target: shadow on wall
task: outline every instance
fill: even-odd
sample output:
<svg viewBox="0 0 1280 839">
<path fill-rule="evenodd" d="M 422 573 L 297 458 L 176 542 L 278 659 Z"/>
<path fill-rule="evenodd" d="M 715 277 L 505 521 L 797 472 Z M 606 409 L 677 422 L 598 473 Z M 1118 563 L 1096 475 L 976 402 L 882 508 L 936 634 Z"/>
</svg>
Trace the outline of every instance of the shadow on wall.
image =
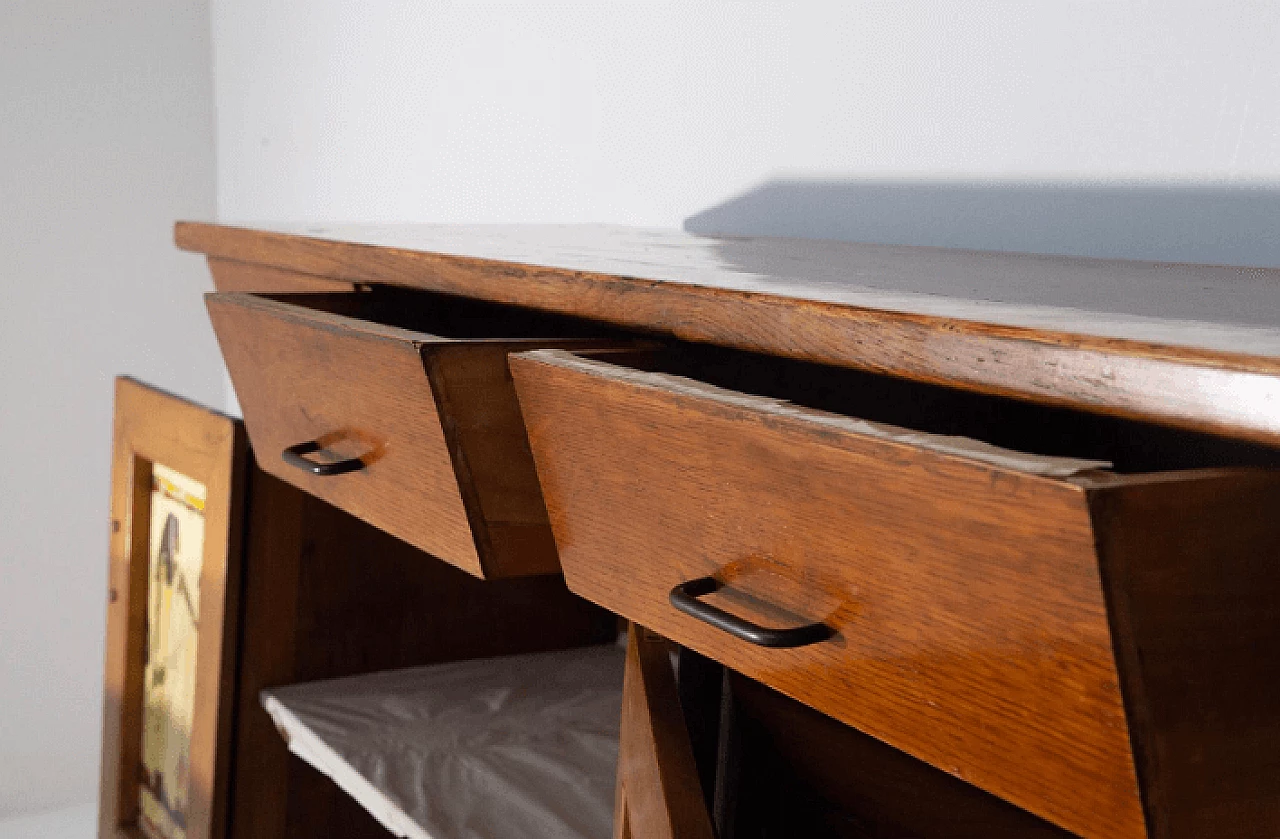
<svg viewBox="0 0 1280 839">
<path fill-rule="evenodd" d="M 791 278 L 810 288 L 938 295 L 960 299 L 1065 308 L 1163 319 L 1202 320 L 1209 311 L 1221 322 L 1273 328 L 1278 290 L 1275 274 L 1257 267 L 1280 267 L 1280 188 L 1094 187 L 1054 184 L 956 184 L 776 181 L 693 216 L 684 225 L 687 232 L 728 237 L 714 244 L 719 260 L 744 274 Z M 1063 271 L 1062 255 L 1235 265 L 1210 272 L 1157 264 L 1126 272 L 1126 282 L 1118 284 L 1106 262 L 1088 263 Z M 992 253 L 970 253 L 960 257 L 928 250 L 897 254 L 901 244 L 1048 254 L 1012 263 Z M 760 248 L 751 235 L 833 240 L 819 246 L 801 241 Z M 840 242 L 877 243 L 880 247 L 851 249 Z"/>
<path fill-rule="evenodd" d="M 1280 185 L 1243 187 L 1176 185 L 1095 186 L 1054 182 L 1000 183 L 776 180 L 689 217 L 683 227 L 692 234 L 732 236 L 773 236 L 1158 261 L 1280 267 Z"/>
</svg>

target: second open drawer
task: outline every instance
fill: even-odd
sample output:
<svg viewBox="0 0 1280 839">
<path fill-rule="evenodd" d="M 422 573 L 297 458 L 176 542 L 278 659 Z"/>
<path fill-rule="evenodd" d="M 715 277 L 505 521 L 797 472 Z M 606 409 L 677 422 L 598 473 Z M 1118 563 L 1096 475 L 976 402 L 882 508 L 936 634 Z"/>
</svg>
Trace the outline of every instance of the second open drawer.
<svg viewBox="0 0 1280 839">
<path fill-rule="evenodd" d="M 1202 764 L 1229 766 L 1244 753 L 1194 732 L 1223 724 L 1223 714 L 1267 714 L 1266 684 L 1239 679 L 1241 666 L 1275 667 L 1264 659 L 1280 645 L 1257 586 L 1280 546 L 1280 526 L 1271 512 L 1280 500 L 1280 472 L 1242 467 L 1125 474 L 1095 463 L 1027 454 L 949 436 L 916 433 L 709 384 L 651 357 L 542 351 L 512 356 L 512 369 L 568 584 L 575 592 L 1082 836 L 1184 835 L 1151 827 L 1165 815 L 1144 811 L 1144 789 L 1185 787 L 1191 799 Z M 1213 703 L 1226 682 L 1236 692 L 1230 713 Z M 1274 712 L 1253 730 L 1275 740 Z M 831 374 L 817 390 L 856 387 Z M 769 388 L 786 390 L 788 374 L 776 376 Z"/>
<path fill-rule="evenodd" d="M 474 575 L 489 578 L 560 571 L 506 359 L 509 352 L 528 348 L 600 346 L 582 322 L 444 296 L 378 289 L 348 293 L 269 296 L 240 293 L 208 294 L 207 305 L 242 409 L 253 447 L 263 469 Z"/>
</svg>

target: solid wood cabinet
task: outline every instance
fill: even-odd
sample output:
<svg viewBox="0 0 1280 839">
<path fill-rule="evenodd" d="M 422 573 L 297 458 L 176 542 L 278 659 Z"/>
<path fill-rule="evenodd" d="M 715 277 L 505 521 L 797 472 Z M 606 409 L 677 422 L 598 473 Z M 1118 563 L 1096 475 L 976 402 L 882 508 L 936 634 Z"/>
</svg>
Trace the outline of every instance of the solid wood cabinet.
<svg viewBox="0 0 1280 839">
<path fill-rule="evenodd" d="M 256 700 L 262 687 L 392 667 L 598 642 L 631 625 L 621 712 L 615 837 L 770 839 L 774 837 L 1272 837 L 1280 824 L 1280 568 L 1280 271 L 1163 265 L 814 242 L 722 239 L 601 227 L 240 228 L 180 223 L 178 245 L 207 255 L 218 291 L 207 300 L 261 470 L 250 472 L 234 654 L 221 686 L 235 704 L 220 837 L 375 836 L 382 830 L 324 779 L 292 760 Z M 1088 312 L 1058 306 L 1062 286 L 1107 302 Z"/>
</svg>

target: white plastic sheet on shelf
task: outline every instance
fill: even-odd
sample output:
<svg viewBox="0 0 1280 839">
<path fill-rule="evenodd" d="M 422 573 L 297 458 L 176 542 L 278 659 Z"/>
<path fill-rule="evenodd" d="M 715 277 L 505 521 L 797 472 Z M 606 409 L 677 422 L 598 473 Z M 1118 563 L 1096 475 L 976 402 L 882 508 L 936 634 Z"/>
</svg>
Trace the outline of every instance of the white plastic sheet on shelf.
<svg viewBox="0 0 1280 839">
<path fill-rule="evenodd" d="M 264 690 L 262 703 L 288 741 L 291 751 L 333 779 L 394 834 L 411 839 L 489 839 L 503 837 L 606 839 L 611 836 L 625 650 L 613 644 L 557 652 L 472 660 Z"/>
</svg>

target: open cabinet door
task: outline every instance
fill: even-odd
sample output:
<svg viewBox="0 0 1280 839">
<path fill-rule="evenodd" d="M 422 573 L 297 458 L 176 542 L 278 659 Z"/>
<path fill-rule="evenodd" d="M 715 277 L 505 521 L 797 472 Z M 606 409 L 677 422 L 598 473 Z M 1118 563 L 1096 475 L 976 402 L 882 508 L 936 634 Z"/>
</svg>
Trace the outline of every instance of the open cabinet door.
<svg viewBox="0 0 1280 839">
<path fill-rule="evenodd" d="M 632 623 L 629 632 L 624 683 L 614 834 L 614 839 L 713 839 L 714 835 L 679 700 L 667 643 Z"/>
</svg>

